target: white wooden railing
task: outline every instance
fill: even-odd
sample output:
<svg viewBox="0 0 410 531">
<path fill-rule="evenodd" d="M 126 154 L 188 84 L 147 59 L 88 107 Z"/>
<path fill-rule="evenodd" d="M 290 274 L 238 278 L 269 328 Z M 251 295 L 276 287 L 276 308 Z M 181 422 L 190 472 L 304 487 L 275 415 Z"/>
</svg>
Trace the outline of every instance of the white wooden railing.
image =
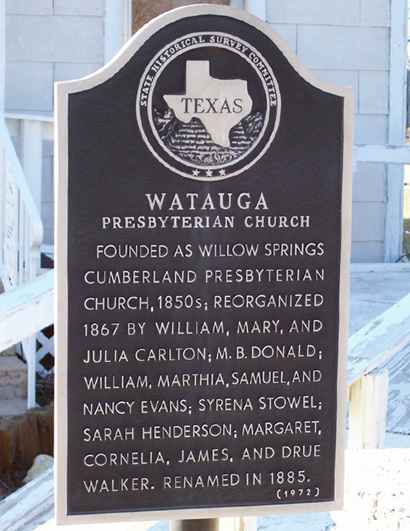
<svg viewBox="0 0 410 531">
<path fill-rule="evenodd" d="M 1 236 L 0 257 L 0 275 L 5 290 L 7 291 L 35 278 L 39 270 L 40 260 L 40 248 L 43 236 L 43 225 L 39 213 L 27 184 L 22 168 L 16 153 L 4 120 L 0 116 L 0 195 L 2 199 L 0 206 L 0 232 Z"/>
<path fill-rule="evenodd" d="M 0 295 L 0 351 L 4 350 L 12 346 L 26 338 L 51 325 L 54 321 L 53 305 L 54 289 L 54 271 L 51 270 L 40 275 L 33 280 L 24 284 L 13 290 L 7 292 Z"/>
<path fill-rule="evenodd" d="M 0 277 L 6 293 L 16 289 L 35 279 L 40 269 L 40 249 L 43 237 L 43 225 L 37 208 L 12 142 L 4 119 L 0 113 L 0 259 Z M 28 406 L 32 408 L 35 404 L 36 354 L 36 341 L 34 335 L 27 337 L 22 333 L 16 334 L 16 340 L 22 342 L 24 351 L 28 365 Z M 0 295 L 0 304 L 3 309 L 7 310 L 6 298 Z M 1 339 L 0 341 L 0 350 L 2 350 Z M 0 334 L 4 338 L 6 334 Z"/>
<path fill-rule="evenodd" d="M 348 445 L 349 449 L 383 448 L 385 438 L 389 377 L 387 370 L 379 370 L 382 365 L 405 348 L 410 348 L 410 293 L 404 297 L 352 335 L 349 339 L 348 378 L 350 410 L 349 417 L 349 438 Z"/>
</svg>

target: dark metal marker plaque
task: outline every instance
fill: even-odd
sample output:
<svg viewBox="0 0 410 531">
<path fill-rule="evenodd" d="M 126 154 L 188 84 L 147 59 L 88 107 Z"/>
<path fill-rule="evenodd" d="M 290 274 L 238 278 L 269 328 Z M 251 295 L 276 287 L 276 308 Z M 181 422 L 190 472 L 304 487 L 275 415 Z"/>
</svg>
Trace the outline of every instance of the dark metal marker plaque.
<svg viewBox="0 0 410 531">
<path fill-rule="evenodd" d="M 346 269 L 349 258 L 349 186 L 343 176 L 351 138 L 348 91 L 327 86 L 312 76 L 289 51 L 278 47 L 274 33 L 258 20 L 225 8 L 196 7 L 170 12 L 139 33 L 111 65 L 88 79 L 58 85 L 59 154 L 58 215 L 58 519 L 64 523 L 88 514 L 95 520 L 163 517 L 222 515 L 235 506 L 242 513 L 306 510 L 323 510 L 340 505 L 341 464 L 345 391 Z"/>
</svg>

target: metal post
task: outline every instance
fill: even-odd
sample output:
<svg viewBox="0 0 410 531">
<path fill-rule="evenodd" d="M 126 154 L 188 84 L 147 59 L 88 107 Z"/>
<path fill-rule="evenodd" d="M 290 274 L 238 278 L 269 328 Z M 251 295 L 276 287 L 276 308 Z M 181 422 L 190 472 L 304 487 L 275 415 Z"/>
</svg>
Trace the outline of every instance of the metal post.
<svg viewBox="0 0 410 531">
<path fill-rule="evenodd" d="M 171 521 L 170 531 L 219 531 L 219 518 L 213 518 L 211 519 L 203 519 L 183 520 Z"/>
</svg>

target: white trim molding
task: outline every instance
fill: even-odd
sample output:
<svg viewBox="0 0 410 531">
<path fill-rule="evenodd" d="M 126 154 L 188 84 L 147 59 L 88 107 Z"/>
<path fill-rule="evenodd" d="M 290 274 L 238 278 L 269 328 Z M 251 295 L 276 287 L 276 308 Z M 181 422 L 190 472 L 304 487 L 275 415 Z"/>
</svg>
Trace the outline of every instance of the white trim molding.
<svg viewBox="0 0 410 531">
<path fill-rule="evenodd" d="M 104 63 L 106 64 L 121 48 L 128 40 L 131 36 L 132 14 L 132 4 L 131 0 L 105 0 L 104 33 Z"/>
<path fill-rule="evenodd" d="M 245 10 L 249 13 L 255 16 L 256 16 L 265 22 L 267 19 L 267 17 L 266 0 L 245 0 Z"/>
<path fill-rule="evenodd" d="M 410 164 L 410 145 L 355 145 L 355 162 L 379 162 L 389 164 Z"/>
<path fill-rule="evenodd" d="M 388 140 L 389 144 L 402 145 L 405 139 L 406 111 L 407 73 L 407 42 L 408 38 L 407 29 L 408 5 L 408 0 L 393 0 L 390 6 L 391 12 L 390 35 L 390 66 L 389 109 Z"/>
</svg>

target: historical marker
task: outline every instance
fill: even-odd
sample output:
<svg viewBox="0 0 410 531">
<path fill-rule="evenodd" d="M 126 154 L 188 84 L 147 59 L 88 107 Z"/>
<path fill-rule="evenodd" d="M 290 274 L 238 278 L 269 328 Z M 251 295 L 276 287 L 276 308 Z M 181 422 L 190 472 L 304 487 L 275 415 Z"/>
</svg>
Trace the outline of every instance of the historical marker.
<svg viewBox="0 0 410 531">
<path fill-rule="evenodd" d="M 349 90 L 332 86 L 315 78 L 266 24 L 244 13 L 221 7 L 198 6 L 175 10 L 155 20 L 138 33 L 111 63 L 89 78 L 57 85 L 58 176 L 57 463 L 57 509 L 59 522 L 174 518 L 337 509 L 341 505 L 346 388 L 345 379 L 350 225 L 351 98 Z"/>
</svg>

